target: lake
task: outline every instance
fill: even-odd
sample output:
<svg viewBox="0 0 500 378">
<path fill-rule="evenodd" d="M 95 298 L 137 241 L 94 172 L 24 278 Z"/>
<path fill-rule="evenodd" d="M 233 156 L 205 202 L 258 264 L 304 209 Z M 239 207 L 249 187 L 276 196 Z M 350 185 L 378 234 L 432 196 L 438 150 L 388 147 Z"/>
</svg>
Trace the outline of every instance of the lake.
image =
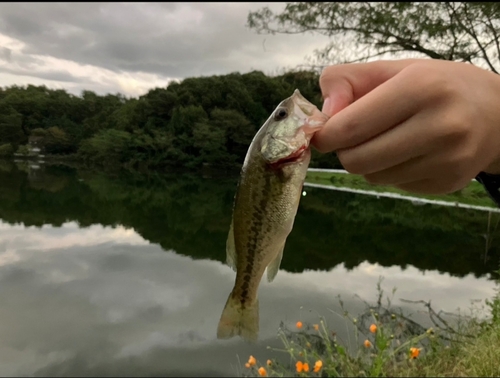
<svg viewBox="0 0 500 378">
<path fill-rule="evenodd" d="M 111 376 L 229 376 L 237 374 L 250 354 L 263 361 L 279 354 L 265 348 L 282 344 L 275 336 L 281 321 L 293 328 L 296 321 L 317 322 L 318 315 L 325 316 L 331 328 L 348 340 L 349 332 L 338 301 L 339 294 L 351 314 L 359 314 L 377 299 L 377 282 L 383 277 L 382 286 L 386 293 L 397 287 L 392 303 L 426 326 L 428 322 L 423 306 L 409 304 L 401 300 L 431 300 L 434 309 L 450 312 L 469 309 L 476 301 L 493 297 L 496 285 L 490 272 L 497 269 L 500 259 L 500 214 L 430 205 L 417 206 L 407 201 L 306 187 L 292 231 L 287 241 L 280 271 L 272 284 L 263 279 L 260 289 L 260 336 L 258 344 L 247 344 L 240 339 L 216 340 L 217 323 L 236 275 L 225 263 L 225 246 L 237 178 L 205 177 L 189 174 L 163 174 L 101 173 L 62 166 L 29 166 L 25 163 L 0 162 L 0 376 L 25 376 Z"/>
</svg>

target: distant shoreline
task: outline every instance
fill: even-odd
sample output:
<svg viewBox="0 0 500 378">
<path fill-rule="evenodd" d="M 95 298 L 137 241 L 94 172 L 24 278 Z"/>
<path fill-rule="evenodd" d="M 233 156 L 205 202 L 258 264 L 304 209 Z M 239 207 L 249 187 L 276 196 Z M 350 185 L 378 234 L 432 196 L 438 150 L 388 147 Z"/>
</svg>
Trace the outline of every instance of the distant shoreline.
<svg viewBox="0 0 500 378">
<path fill-rule="evenodd" d="M 308 170 L 305 186 L 317 187 L 325 189 L 347 191 L 354 193 L 399 199 L 408 200 L 418 204 L 431 204 L 460 207 L 481 210 L 485 211 L 491 209 L 492 212 L 500 212 L 481 184 L 474 180 L 465 188 L 457 192 L 445 195 L 423 195 L 410 193 L 390 186 L 372 185 L 367 182 L 360 176 L 351 174 L 344 170 L 316 169 L 313 168 Z"/>
</svg>

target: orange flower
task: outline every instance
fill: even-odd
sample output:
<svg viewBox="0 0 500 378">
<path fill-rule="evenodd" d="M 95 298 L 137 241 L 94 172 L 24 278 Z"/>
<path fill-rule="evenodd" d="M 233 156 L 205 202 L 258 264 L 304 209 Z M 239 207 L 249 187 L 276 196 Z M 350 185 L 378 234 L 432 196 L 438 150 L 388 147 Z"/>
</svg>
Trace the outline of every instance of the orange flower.
<svg viewBox="0 0 500 378">
<path fill-rule="evenodd" d="M 308 372 L 309 371 L 309 367 L 308 363 L 304 363 L 303 366 L 303 370 L 304 372 Z"/>
<path fill-rule="evenodd" d="M 376 333 L 377 329 L 377 328 L 376 324 L 371 324 L 370 328 L 369 328 L 371 333 Z"/>
<path fill-rule="evenodd" d="M 301 361 L 297 361 L 296 366 L 296 370 L 299 374 L 300 373 L 304 370 L 304 365 Z"/>
<path fill-rule="evenodd" d="M 417 348 L 414 347 L 410 348 L 410 358 L 414 359 L 418 357 L 420 352 L 420 348 Z"/>
<path fill-rule="evenodd" d="M 266 363 L 267 363 L 268 366 L 271 366 L 272 365 L 272 361 L 268 359 Z"/>
<path fill-rule="evenodd" d="M 254 356 L 253 358 L 252 354 L 249 358 L 248 363 L 250 366 L 254 366 L 256 364 L 256 360 Z"/>
<path fill-rule="evenodd" d="M 317 324 L 313 324 L 313 326 L 314 330 L 318 331 L 319 329 L 319 325 Z"/>
<path fill-rule="evenodd" d="M 319 361 L 316 361 L 313 371 L 316 373 L 320 371 L 323 365 L 322 361 L 321 360 L 317 360 Z"/>
<path fill-rule="evenodd" d="M 265 368 L 264 367 L 260 367 L 258 370 L 258 372 L 261 377 L 265 377 L 267 376 L 267 372 Z"/>
<path fill-rule="evenodd" d="M 369 340 L 365 340 L 364 342 L 364 346 L 367 348 L 369 348 L 373 345 L 372 344 Z"/>
<path fill-rule="evenodd" d="M 250 368 L 251 367 L 249 363 L 245 363 L 245 367 L 248 368 Z"/>
<path fill-rule="evenodd" d="M 303 324 L 301 321 L 299 321 L 296 323 L 296 327 L 299 329 L 302 328 Z"/>
</svg>

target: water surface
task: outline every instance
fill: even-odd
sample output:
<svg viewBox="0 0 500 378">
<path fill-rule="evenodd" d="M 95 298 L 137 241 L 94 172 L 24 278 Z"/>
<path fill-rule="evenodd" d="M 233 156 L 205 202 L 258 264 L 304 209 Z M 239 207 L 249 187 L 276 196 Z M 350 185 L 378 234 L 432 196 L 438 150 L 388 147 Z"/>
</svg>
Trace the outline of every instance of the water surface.
<svg viewBox="0 0 500 378">
<path fill-rule="evenodd" d="M 491 276 L 500 261 L 498 214 L 425 205 L 415 206 L 409 202 L 310 188 L 301 201 L 294 228 L 286 244 L 282 268 L 273 283 L 262 282 L 260 293 L 260 341 L 254 346 L 237 339 L 217 340 L 215 336 L 218 320 L 234 281 L 234 272 L 225 265 L 225 245 L 235 187 L 235 178 L 206 178 L 184 174 L 168 175 L 106 174 L 60 167 L 43 167 L 36 169 L 3 163 L 0 167 L 0 329 L 0 375 L 104 375 L 229 376 L 238 373 L 238 357 L 244 362 L 250 353 L 262 360 L 276 356 L 266 349 L 267 345 L 280 346 L 276 334 L 280 321 L 293 325 L 297 320 L 317 322 L 318 314 L 326 316 L 331 327 L 347 340 L 346 321 L 329 310 L 341 313 L 336 296 L 340 295 L 351 313 L 365 311 L 365 305 L 357 296 L 369 302 L 376 301 L 376 285 L 380 276 L 384 276 L 383 286 L 388 292 L 397 287 L 393 303 L 413 313 L 413 317 L 424 324 L 427 316 L 399 299 L 431 300 L 436 310 L 453 311 L 470 307 L 471 301 L 492 297 L 495 286 Z"/>
</svg>

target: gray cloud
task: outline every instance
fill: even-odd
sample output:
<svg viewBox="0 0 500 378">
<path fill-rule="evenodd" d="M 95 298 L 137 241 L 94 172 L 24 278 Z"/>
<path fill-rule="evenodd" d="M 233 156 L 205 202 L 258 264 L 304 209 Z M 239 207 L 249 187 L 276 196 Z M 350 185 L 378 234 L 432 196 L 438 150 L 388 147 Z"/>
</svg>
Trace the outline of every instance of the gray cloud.
<svg viewBox="0 0 500 378">
<path fill-rule="evenodd" d="M 123 71 L 151 73 L 173 78 L 229 73 L 235 71 L 245 72 L 251 69 L 259 69 L 269 73 L 281 67 L 302 62 L 304 56 L 320 44 L 325 42 L 324 38 L 309 36 L 268 36 L 258 35 L 245 27 L 248 12 L 266 5 L 279 9 L 283 4 L 263 3 L 91 3 L 0 3 L 0 33 L 19 40 L 25 43 L 24 53 L 50 56 L 83 64 L 90 64 L 117 72 Z M 266 50 L 262 45 L 266 39 Z"/>
<path fill-rule="evenodd" d="M 8 62 L 11 62 L 11 53 L 12 53 L 11 49 L 10 49 L 6 47 L 2 47 L 0 51 L 1 51 L 0 55 L 0 59 L 2 59 Z"/>
<path fill-rule="evenodd" d="M 63 82 L 70 83 L 82 83 L 87 82 L 81 78 L 72 75 L 69 71 L 65 70 L 52 71 L 42 72 L 44 71 L 36 72 L 18 69 L 13 69 L 8 67 L 1 70 L 6 73 L 10 73 L 16 75 L 30 76 L 42 79 L 53 81 Z"/>
</svg>

